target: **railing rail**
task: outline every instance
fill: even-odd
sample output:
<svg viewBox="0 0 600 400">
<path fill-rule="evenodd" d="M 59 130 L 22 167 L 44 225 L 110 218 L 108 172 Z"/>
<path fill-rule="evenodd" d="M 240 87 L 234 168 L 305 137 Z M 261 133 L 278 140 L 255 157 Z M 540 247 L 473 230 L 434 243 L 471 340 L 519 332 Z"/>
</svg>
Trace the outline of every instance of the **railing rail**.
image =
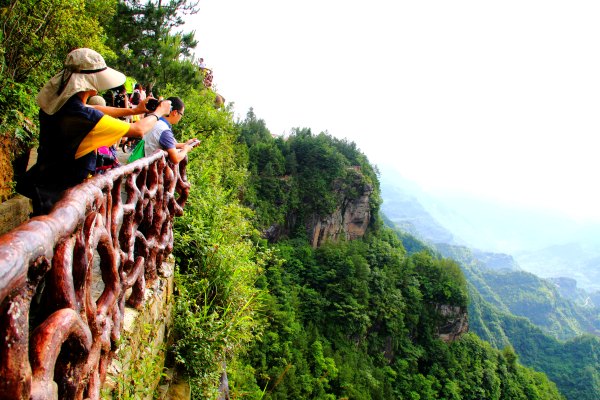
<svg viewBox="0 0 600 400">
<path fill-rule="evenodd" d="M 173 244 L 172 217 L 182 214 L 189 190 L 185 172 L 187 158 L 175 166 L 167 160 L 163 151 L 95 177 L 68 191 L 49 215 L 34 218 L 0 238 L 0 399 L 97 399 L 121 331 L 125 304 L 137 308 L 143 304 L 145 288 L 152 285 L 158 276 L 163 258 L 171 252 Z M 101 293 L 97 296 L 92 288 L 95 275 L 101 275 Z"/>
</svg>

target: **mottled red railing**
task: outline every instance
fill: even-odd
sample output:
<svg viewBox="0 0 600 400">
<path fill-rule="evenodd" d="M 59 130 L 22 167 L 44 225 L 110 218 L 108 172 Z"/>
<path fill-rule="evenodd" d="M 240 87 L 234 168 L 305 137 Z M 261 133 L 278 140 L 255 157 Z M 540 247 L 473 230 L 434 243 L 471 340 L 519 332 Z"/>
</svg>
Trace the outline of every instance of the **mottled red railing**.
<svg viewBox="0 0 600 400">
<path fill-rule="evenodd" d="M 164 257 L 171 252 L 173 243 L 172 219 L 181 213 L 190 189 L 185 176 L 186 158 L 176 166 L 167 161 L 161 152 L 96 177 L 68 191 L 49 215 L 34 218 L 12 231 L 0 237 L 0 399 L 97 399 L 121 331 L 125 304 L 134 307 L 142 306 L 144 290 L 156 280 Z M 98 296 L 92 291 L 92 282 L 98 273 L 104 286 Z"/>
</svg>

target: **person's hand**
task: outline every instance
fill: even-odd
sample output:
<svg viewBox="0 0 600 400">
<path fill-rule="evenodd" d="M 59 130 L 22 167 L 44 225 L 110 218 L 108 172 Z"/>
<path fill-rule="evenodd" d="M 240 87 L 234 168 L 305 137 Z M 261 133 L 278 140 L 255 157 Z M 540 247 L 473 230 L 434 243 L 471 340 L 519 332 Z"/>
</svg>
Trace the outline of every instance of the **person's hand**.
<svg viewBox="0 0 600 400">
<path fill-rule="evenodd" d="M 161 101 L 156 110 L 155 113 L 160 116 L 166 116 L 170 114 L 171 110 L 171 101 L 169 100 L 165 100 Z"/>
<path fill-rule="evenodd" d="M 195 147 L 200 144 L 200 140 L 196 138 L 191 138 L 193 139 L 188 140 L 185 144 L 191 147 L 190 148 L 190 149 Z"/>
<path fill-rule="evenodd" d="M 148 97 L 142 101 L 139 102 L 137 106 L 132 109 L 135 111 L 135 114 L 144 114 L 149 112 L 151 111 L 146 108 L 146 105 L 148 102 L 152 97 Z"/>
</svg>

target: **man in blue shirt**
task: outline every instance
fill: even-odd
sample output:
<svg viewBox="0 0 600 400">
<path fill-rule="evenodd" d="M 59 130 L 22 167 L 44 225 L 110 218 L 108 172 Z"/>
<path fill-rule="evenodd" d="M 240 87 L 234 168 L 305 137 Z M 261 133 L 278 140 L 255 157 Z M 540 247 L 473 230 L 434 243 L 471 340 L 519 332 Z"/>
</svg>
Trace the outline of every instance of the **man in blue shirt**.
<svg viewBox="0 0 600 400">
<path fill-rule="evenodd" d="M 154 127 L 144 137 L 144 149 L 145 155 L 152 155 L 157 149 L 161 149 L 167 151 L 170 161 L 174 163 L 180 162 L 195 145 L 199 143 L 198 138 L 191 139 L 184 143 L 177 142 L 172 131 L 172 126 L 178 123 L 184 115 L 185 106 L 182 100 L 177 97 L 171 97 L 166 99 L 171 102 L 171 112 L 166 116 L 160 118 Z"/>
</svg>

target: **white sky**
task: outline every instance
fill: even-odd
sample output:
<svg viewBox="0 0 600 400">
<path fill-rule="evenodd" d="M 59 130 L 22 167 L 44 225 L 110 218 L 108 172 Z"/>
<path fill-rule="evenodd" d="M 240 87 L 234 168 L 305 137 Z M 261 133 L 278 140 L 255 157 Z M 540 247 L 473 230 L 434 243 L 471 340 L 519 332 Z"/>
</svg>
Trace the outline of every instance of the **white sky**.
<svg viewBox="0 0 600 400">
<path fill-rule="evenodd" d="M 200 13 L 189 19 L 185 29 L 196 31 L 197 53 L 214 71 L 216 89 L 229 101 L 234 101 L 236 114 L 243 118 L 248 108 L 253 106 L 257 117 L 264 119 L 272 133 L 281 134 L 293 127 L 309 127 L 316 133 L 326 130 L 332 135 L 354 141 L 375 165 L 393 164 L 404 177 L 415 181 L 427 190 L 455 191 L 511 204 L 559 211 L 585 220 L 600 220 L 600 1 L 459 0 L 365 1 L 343 0 L 201 0 Z"/>
</svg>

